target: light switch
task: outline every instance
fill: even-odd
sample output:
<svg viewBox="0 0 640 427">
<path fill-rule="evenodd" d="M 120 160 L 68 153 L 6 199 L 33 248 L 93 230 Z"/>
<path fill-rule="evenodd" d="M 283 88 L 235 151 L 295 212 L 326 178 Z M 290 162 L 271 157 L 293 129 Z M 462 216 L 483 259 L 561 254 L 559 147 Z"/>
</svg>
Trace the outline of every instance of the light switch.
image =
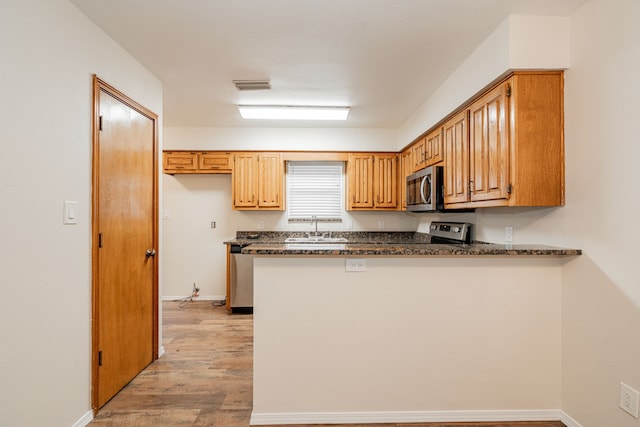
<svg viewBox="0 0 640 427">
<path fill-rule="evenodd" d="M 65 201 L 64 204 L 63 224 L 78 224 L 78 201 Z"/>
</svg>

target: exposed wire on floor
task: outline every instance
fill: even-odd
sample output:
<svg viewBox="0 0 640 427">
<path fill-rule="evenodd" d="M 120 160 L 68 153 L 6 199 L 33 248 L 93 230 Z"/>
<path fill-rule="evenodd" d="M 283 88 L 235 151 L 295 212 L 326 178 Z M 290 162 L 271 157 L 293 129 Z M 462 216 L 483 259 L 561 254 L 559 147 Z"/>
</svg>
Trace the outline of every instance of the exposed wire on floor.
<svg viewBox="0 0 640 427">
<path fill-rule="evenodd" d="M 198 297 L 199 295 L 199 288 L 197 288 L 195 282 L 193 285 L 193 289 L 191 295 L 173 301 L 179 301 L 179 306 L 182 307 L 188 303 L 193 302 L 193 298 Z"/>
</svg>

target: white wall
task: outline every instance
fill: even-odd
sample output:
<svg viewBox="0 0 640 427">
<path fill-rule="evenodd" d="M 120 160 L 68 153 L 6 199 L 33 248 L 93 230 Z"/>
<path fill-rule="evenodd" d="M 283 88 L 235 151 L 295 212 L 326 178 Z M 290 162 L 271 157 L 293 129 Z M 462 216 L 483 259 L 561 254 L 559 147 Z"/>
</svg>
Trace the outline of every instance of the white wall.
<svg viewBox="0 0 640 427">
<path fill-rule="evenodd" d="M 640 391 L 640 270 L 637 243 L 640 238 L 640 230 L 635 224 L 640 216 L 640 204 L 637 173 L 640 154 L 637 126 L 640 115 L 638 78 L 640 66 L 640 3 L 636 0 L 590 0 L 571 17 L 571 66 L 566 75 L 566 136 L 567 204 L 547 218 L 559 229 L 559 236 L 553 240 L 583 247 L 584 254 L 578 262 L 565 268 L 563 282 L 563 408 L 585 427 L 611 426 L 622 427 L 638 426 L 640 422 L 618 408 L 618 388 L 621 381 Z"/>
<path fill-rule="evenodd" d="M 367 272 L 345 272 L 345 259 L 338 257 L 256 257 L 255 266 L 254 394 L 252 422 L 256 424 L 342 423 L 506 420 L 560 419 L 560 320 L 561 264 L 575 262 L 575 258 L 532 257 L 366 257 Z"/>
<path fill-rule="evenodd" d="M 166 127 L 164 137 L 165 149 L 220 150 L 268 150 L 303 151 L 397 151 L 397 131 L 392 129 L 361 129 L 339 128 L 281 128 L 259 127 L 225 128 L 183 127 Z"/>
<path fill-rule="evenodd" d="M 162 88 L 159 82 L 66 0 L 5 0 L 0 5 L 0 51 L 2 55 L 0 71 L 0 138 L 3 153 L 0 171 L 0 281 L 3 295 L 0 299 L 0 398 L 0 424 L 10 426 L 56 425 L 69 426 L 90 413 L 91 289 L 91 140 L 92 74 L 96 74 L 158 114 L 162 115 Z M 79 201 L 78 225 L 62 225 L 63 200 Z"/>
<path fill-rule="evenodd" d="M 286 211 L 236 211 L 231 208 L 231 175 L 164 175 L 163 180 L 164 203 L 163 208 L 165 215 L 163 221 L 163 298 L 169 300 L 177 299 L 190 295 L 194 281 L 200 289 L 200 298 L 220 300 L 225 298 L 226 272 L 226 248 L 222 242 L 235 238 L 236 231 L 260 231 L 260 222 L 264 223 L 264 231 L 314 231 L 309 223 L 288 223 Z M 414 215 L 397 212 L 351 212 L 343 212 L 343 223 L 318 223 L 319 231 L 346 231 L 348 220 L 353 222 L 353 231 L 378 230 L 378 221 L 384 221 L 385 231 L 415 231 L 420 218 Z M 213 220 L 217 228 L 210 228 Z"/>
<path fill-rule="evenodd" d="M 536 16 L 521 16 L 511 15 L 486 39 L 475 50 L 398 130 L 398 150 L 402 149 L 423 133 L 452 112 L 486 86 L 506 72 L 515 69 L 564 69 L 569 65 L 568 46 L 568 19 L 560 17 Z"/>
</svg>

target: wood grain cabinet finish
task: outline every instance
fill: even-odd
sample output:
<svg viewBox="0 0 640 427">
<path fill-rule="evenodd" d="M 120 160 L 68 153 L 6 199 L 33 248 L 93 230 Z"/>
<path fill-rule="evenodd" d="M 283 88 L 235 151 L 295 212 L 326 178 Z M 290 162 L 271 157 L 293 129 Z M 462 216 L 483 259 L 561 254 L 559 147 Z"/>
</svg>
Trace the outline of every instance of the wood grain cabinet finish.
<svg viewBox="0 0 640 427">
<path fill-rule="evenodd" d="M 198 170 L 203 173 L 232 173 L 232 155 L 228 152 L 200 152 L 198 158 Z"/>
<path fill-rule="evenodd" d="M 563 73 L 559 71 L 543 72 L 517 72 L 483 94 L 444 125 L 445 207 L 452 208 L 510 206 L 560 206 L 564 204 L 564 146 L 563 123 Z"/>
<path fill-rule="evenodd" d="M 426 167 L 427 165 L 427 156 L 425 143 L 425 139 L 421 138 L 420 140 L 415 143 L 411 146 L 411 154 L 413 162 L 413 172 L 415 172 Z"/>
<path fill-rule="evenodd" d="M 224 173 L 228 174 L 232 172 L 231 153 L 227 152 L 206 151 L 202 152 L 194 151 L 163 151 L 163 171 L 167 174 L 207 174 Z"/>
<path fill-rule="evenodd" d="M 443 161 L 443 140 L 442 135 L 443 131 L 441 127 L 430 133 L 424 138 L 425 154 L 425 167 L 427 167 L 440 162 Z"/>
<path fill-rule="evenodd" d="M 163 171 L 168 174 L 181 173 L 195 173 L 198 167 L 197 152 L 171 151 L 165 151 L 163 154 Z"/>
<path fill-rule="evenodd" d="M 412 152 L 410 148 L 404 150 L 401 154 L 400 158 L 401 166 L 401 172 L 398 184 L 400 188 L 400 206 L 401 210 L 406 211 L 406 178 L 410 175 L 414 173 L 414 166 L 412 156 Z"/>
<path fill-rule="evenodd" d="M 347 210 L 398 210 L 398 153 L 350 153 L 348 158 L 347 175 Z"/>
<path fill-rule="evenodd" d="M 232 188 L 233 208 L 237 210 L 284 210 L 284 191 L 283 187 L 284 163 L 280 153 L 235 153 L 232 180 Z"/>
</svg>

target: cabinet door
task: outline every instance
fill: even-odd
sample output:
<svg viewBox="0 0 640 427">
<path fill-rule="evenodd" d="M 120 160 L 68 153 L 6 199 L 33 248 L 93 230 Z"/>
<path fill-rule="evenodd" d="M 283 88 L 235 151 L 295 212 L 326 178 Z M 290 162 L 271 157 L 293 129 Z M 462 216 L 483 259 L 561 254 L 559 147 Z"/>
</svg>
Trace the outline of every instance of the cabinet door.
<svg viewBox="0 0 640 427">
<path fill-rule="evenodd" d="M 412 161 L 411 150 L 407 148 L 402 154 L 401 161 L 402 173 L 400 176 L 400 180 L 399 184 L 400 188 L 401 208 L 402 210 L 406 210 L 406 177 L 413 173 L 413 165 Z"/>
<path fill-rule="evenodd" d="M 506 83 L 498 86 L 472 104 L 470 108 L 469 133 L 469 149 L 470 189 L 471 201 L 495 200 L 508 198 L 507 187 L 509 183 L 509 144 L 507 128 L 507 110 Z"/>
<path fill-rule="evenodd" d="M 348 166 L 348 191 L 347 204 L 350 209 L 357 208 L 373 208 L 373 154 L 367 154 L 353 153 L 349 155 Z"/>
<path fill-rule="evenodd" d="M 258 156 L 258 195 L 259 193 L 258 204 L 260 208 L 279 208 L 283 206 L 282 196 L 283 178 L 284 168 L 280 153 L 265 153 Z"/>
<path fill-rule="evenodd" d="M 198 157 L 198 171 L 205 173 L 231 173 L 231 166 L 230 153 L 212 152 L 201 152 Z"/>
<path fill-rule="evenodd" d="M 257 155 L 249 153 L 239 153 L 234 156 L 234 171 L 232 175 L 233 208 L 252 208 L 257 207 L 256 197 L 257 183 Z"/>
<path fill-rule="evenodd" d="M 398 184 L 397 175 L 398 177 L 397 154 L 380 154 L 375 156 L 374 161 L 374 182 L 375 204 L 375 208 L 383 208 L 392 209 L 397 208 L 398 204 L 397 190 Z"/>
<path fill-rule="evenodd" d="M 426 167 L 426 152 L 425 141 L 426 140 L 422 139 L 411 147 L 412 153 L 413 162 L 414 162 L 413 168 L 413 172 L 415 172 Z"/>
<path fill-rule="evenodd" d="M 443 159 L 443 152 L 442 133 L 442 129 L 438 129 L 430 134 L 425 138 L 425 144 L 426 162 L 425 166 L 429 166 L 441 162 Z"/>
<path fill-rule="evenodd" d="M 466 121 L 467 110 L 463 110 L 443 125 L 444 153 L 445 160 L 444 177 L 444 198 L 445 204 L 460 203 L 468 202 L 469 167 L 469 153 L 467 119 Z"/>
<path fill-rule="evenodd" d="M 166 173 L 192 173 L 196 172 L 198 164 L 197 163 L 197 152 L 174 152 L 168 151 L 163 153 L 163 171 Z"/>
</svg>

